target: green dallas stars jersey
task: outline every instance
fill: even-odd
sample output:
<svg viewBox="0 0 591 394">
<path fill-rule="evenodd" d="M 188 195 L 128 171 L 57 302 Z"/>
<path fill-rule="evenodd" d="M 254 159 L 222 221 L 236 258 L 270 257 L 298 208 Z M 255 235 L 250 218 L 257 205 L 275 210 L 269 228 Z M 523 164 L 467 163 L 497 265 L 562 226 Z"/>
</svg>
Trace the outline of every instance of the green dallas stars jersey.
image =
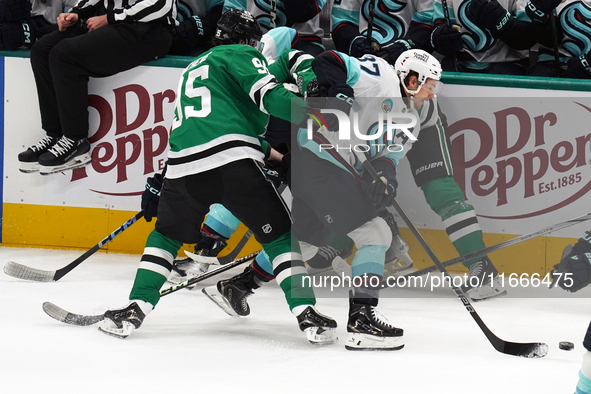
<svg viewBox="0 0 591 394">
<path fill-rule="evenodd" d="M 190 64 L 184 71 L 178 87 L 172 131 L 169 140 L 168 166 L 166 177 L 173 179 L 210 170 L 231 162 L 247 158 L 263 161 L 269 145 L 262 139 L 268 119 L 269 114 L 287 120 L 291 118 L 292 99 L 297 97 L 282 86 L 268 70 L 267 61 L 257 50 L 246 45 L 226 45 L 215 47 L 203 54 Z M 293 121 L 302 121 L 305 111 L 306 102 L 298 98 L 296 107 L 299 113 L 293 114 Z"/>
</svg>

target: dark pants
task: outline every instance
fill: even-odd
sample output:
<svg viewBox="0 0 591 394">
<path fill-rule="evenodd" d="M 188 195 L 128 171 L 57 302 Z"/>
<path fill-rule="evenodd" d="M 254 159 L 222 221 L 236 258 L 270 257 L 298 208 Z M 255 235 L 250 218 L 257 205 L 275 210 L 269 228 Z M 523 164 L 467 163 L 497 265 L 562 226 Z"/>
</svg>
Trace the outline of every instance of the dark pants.
<svg viewBox="0 0 591 394">
<path fill-rule="evenodd" d="M 205 172 L 177 179 L 165 178 L 158 208 L 157 221 L 155 227 L 157 231 L 166 236 L 187 244 L 198 243 L 201 237 L 201 225 L 212 203 L 220 203 L 226 208 L 247 227 L 252 230 L 258 243 L 271 243 L 291 229 L 291 221 L 288 209 L 272 184 L 267 181 L 263 173 L 254 160 L 242 159 Z"/>
<path fill-rule="evenodd" d="M 165 55 L 169 50 L 172 38 L 168 28 L 158 23 L 120 23 L 106 26 L 87 33 L 77 24 L 63 32 L 55 31 L 42 37 L 31 49 L 31 63 L 36 83 L 40 108 L 42 127 L 49 135 L 58 136 L 64 135 L 73 139 L 88 138 L 88 77 L 106 77 L 132 68 Z"/>
</svg>

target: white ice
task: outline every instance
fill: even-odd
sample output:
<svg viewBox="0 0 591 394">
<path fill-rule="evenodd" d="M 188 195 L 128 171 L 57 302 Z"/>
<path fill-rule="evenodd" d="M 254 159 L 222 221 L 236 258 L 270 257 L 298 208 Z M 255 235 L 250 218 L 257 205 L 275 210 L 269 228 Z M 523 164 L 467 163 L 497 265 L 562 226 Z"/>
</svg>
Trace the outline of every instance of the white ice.
<svg viewBox="0 0 591 394">
<path fill-rule="evenodd" d="M 379 310 L 392 324 L 405 329 L 405 349 L 393 352 L 352 352 L 345 350 L 347 299 L 318 299 L 318 309 L 338 320 L 339 343 L 331 346 L 314 347 L 306 341 L 276 284 L 268 284 L 249 299 L 252 312 L 247 318 L 230 318 L 199 291 L 182 290 L 164 297 L 138 331 L 124 341 L 100 333 L 96 326 L 82 327 L 70 326 L 53 320 L 42 311 L 42 302 L 50 301 L 72 312 L 86 314 L 99 314 L 110 308 L 124 305 L 132 285 L 139 256 L 97 253 L 56 283 L 31 283 L 0 274 L 0 393 L 171 393 L 175 392 L 208 393 L 476 393 L 480 394 L 523 393 L 574 393 L 584 349 L 582 341 L 591 316 L 591 300 L 587 298 L 563 297 L 560 289 L 542 290 L 548 298 L 503 298 L 475 304 L 477 312 L 492 331 L 503 340 L 518 342 L 546 342 L 550 348 L 549 355 L 540 359 L 527 359 L 501 354 L 494 349 L 452 291 L 444 288 L 427 298 L 410 297 L 401 289 L 402 298 L 382 298 Z M 63 267 L 83 252 L 77 251 L 0 247 L 0 264 L 11 260 L 36 268 L 51 270 Z M 558 341 L 572 341 L 576 348 L 569 352 L 558 349 Z M 214 284 L 218 278 L 211 278 L 204 285 Z M 223 276 L 239 272 L 242 268 L 236 268 Z"/>
</svg>

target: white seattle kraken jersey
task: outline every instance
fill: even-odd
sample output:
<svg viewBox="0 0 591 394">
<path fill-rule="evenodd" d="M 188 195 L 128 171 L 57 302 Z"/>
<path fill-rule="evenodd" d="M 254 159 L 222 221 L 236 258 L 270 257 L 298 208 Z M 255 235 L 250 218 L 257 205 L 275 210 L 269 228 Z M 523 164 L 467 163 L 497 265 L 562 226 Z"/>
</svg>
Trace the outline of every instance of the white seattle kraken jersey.
<svg viewBox="0 0 591 394">
<path fill-rule="evenodd" d="M 463 51 L 468 53 L 477 61 L 483 63 L 491 63 L 515 61 L 528 57 L 529 54 L 527 50 L 517 50 L 513 49 L 500 40 L 493 38 L 488 30 L 479 28 L 470 21 L 466 15 L 466 8 L 471 0 L 448 0 L 447 4 L 449 12 L 449 16 L 453 24 L 461 25 L 462 38 L 464 45 Z M 497 0 L 500 4 L 517 18 L 523 20 L 529 20 L 524 11 L 528 0 Z M 434 20 L 445 20 L 441 0 L 434 0 Z"/>
<path fill-rule="evenodd" d="M 418 139 L 421 128 L 435 125 L 438 118 L 435 100 L 427 100 L 419 111 L 407 106 L 407 100 L 403 100 L 400 88 L 400 81 L 392 66 L 382 58 L 371 55 L 366 55 L 361 58 L 354 58 L 335 51 L 343 59 L 348 71 L 348 77 L 347 84 L 354 89 L 355 101 L 352 112 L 358 112 L 358 121 L 355 122 L 353 114 L 349 116 L 354 128 L 356 123 L 360 134 L 364 136 L 373 136 L 380 134 L 379 138 L 371 137 L 357 137 L 355 132 L 351 130 L 351 140 L 339 140 L 339 133 L 321 128 L 319 132 L 328 143 L 336 147 L 367 146 L 359 148 L 367 152 L 368 159 L 387 157 L 397 164 L 411 148 L 415 141 L 399 128 L 394 129 L 388 136 L 385 126 L 389 114 L 393 116 L 392 123 L 414 125 L 406 127 L 407 132 Z M 298 139 L 299 144 L 311 150 L 318 155 L 342 167 L 331 155 L 321 149 L 316 142 L 307 140 L 307 134 L 300 132 Z M 338 153 L 352 166 L 358 170 L 362 170 L 362 165 L 358 160 L 355 153 L 347 149 L 338 148 Z M 383 120 L 382 127 L 377 126 L 380 115 Z"/>
<path fill-rule="evenodd" d="M 569 56 L 567 57 L 579 56 L 588 52 L 591 50 L 591 0 L 565 0 L 556 7 L 557 16 L 555 24 L 559 24 L 564 34 L 559 47 L 560 56 Z M 545 47 L 546 51 L 553 54 L 553 48 Z M 554 60 L 553 56 L 546 59 L 539 58 L 539 60 Z"/>
</svg>

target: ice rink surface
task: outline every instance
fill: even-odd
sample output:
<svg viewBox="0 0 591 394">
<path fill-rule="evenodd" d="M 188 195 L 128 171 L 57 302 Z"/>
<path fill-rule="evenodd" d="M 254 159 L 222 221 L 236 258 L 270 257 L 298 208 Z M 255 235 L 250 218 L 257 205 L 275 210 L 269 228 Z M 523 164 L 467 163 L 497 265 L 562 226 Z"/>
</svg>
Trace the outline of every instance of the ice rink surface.
<svg viewBox="0 0 591 394">
<path fill-rule="evenodd" d="M 573 394 L 584 350 L 582 341 L 591 317 L 591 289 L 584 289 L 588 298 L 565 297 L 561 289 L 539 289 L 538 293 L 549 298 L 520 298 L 508 297 L 473 304 L 479 315 L 493 332 L 504 340 L 518 342 L 546 342 L 550 348 L 548 355 L 540 359 L 524 359 L 496 352 L 451 289 L 441 289 L 427 298 L 417 297 L 383 298 L 378 309 L 392 324 L 405 330 L 405 349 L 393 352 L 351 352 L 344 349 L 348 306 L 346 299 L 318 299 L 318 310 L 338 320 L 339 343 L 330 346 L 315 347 L 309 344 L 288 309 L 283 294 L 274 282 L 259 290 L 249 300 L 251 315 L 245 318 L 230 318 L 200 292 L 201 286 L 195 291 L 182 290 L 164 297 L 142 326 L 124 341 L 100 333 L 96 326 L 84 327 L 69 326 L 49 318 L 40 307 L 44 301 L 50 301 L 72 312 L 84 314 L 101 314 L 107 309 L 125 305 L 140 256 L 97 253 L 55 283 L 31 283 L 0 274 L 0 393 L 7 393 L 199 393 L 382 393 Z M 63 267 L 84 252 L 0 247 L 0 261 L 2 265 L 11 260 L 36 268 L 54 270 Z M 558 350 L 558 341 L 572 341 L 576 347 L 571 351 Z M 226 277 L 243 270 L 239 267 L 219 276 Z M 217 276 L 199 285 L 215 284 Z"/>
</svg>

